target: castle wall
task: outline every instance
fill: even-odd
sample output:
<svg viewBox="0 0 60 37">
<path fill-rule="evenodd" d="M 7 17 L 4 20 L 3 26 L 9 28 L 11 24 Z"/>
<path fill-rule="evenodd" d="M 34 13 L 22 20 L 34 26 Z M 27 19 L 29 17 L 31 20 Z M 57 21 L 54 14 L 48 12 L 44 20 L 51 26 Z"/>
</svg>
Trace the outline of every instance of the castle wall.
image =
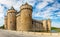
<svg viewBox="0 0 60 37">
<path fill-rule="evenodd" d="M 4 25 L 5 23 L 4 28 L 7 29 L 7 16 L 5 16 L 4 21 Z"/>
<path fill-rule="evenodd" d="M 33 21 L 33 31 L 43 31 L 44 30 L 42 21 Z"/>
<path fill-rule="evenodd" d="M 47 20 L 43 20 L 43 24 L 44 30 L 45 32 L 47 29 Z"/>
<path fill-rule="evenodd" d="M 48 27 L 48 31 L 51 31 L 51 20 L 49 18 L 47 21 Z"/>
<path fill-rule="evenodd" d="M 47 19 L 48 20 L 43 20 L 43 23 L 44 31 L 50 31 L 51 29 L 51 20 Z"/>
<path fill-rule="evenodd" d="M 19 32 L 20 24 L 20 13 L 16 15 L 16 30 L 18 30 Z"/>
</svg>

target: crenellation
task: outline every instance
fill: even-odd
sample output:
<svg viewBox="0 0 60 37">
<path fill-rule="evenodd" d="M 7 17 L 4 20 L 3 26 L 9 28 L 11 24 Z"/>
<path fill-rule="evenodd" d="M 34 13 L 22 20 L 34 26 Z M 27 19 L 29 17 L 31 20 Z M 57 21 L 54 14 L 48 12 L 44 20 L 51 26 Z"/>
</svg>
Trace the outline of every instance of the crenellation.
<svg viewBox="0 0 60 37">
<path fill-rule="evenodd" d="M 20 16 L 20 12 L 19 14 L 16 14 L 16 17 Z"/>
</svg>

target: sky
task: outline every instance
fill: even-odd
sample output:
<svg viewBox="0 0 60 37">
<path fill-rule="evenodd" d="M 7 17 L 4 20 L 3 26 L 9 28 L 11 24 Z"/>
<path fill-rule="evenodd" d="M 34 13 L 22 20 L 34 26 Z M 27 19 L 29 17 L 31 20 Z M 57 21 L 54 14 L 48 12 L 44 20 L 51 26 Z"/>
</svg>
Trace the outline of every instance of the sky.
<svg viewBox="0 0 60 37">
<path fill-rule="evenodd" d="M 0 1 L 0 25 L 1 27 L 4 23 L 4 17 L 6 14 L 8 10 L 9 9 L 13 6 L 16 11 L 17 9 L 17 12 L 20 11 L 20 7 L 21 5 L 26 3 L 26 2 L 31 5 L 32 5 L 33 9 L 32 16 L 33 19 L 40 20 L 51 19 L 51 26 L 55 27 L 59 27 L 60 29 L 60 0 L 3 0 L 5 1 L 1 0 Z"/>
</svg>

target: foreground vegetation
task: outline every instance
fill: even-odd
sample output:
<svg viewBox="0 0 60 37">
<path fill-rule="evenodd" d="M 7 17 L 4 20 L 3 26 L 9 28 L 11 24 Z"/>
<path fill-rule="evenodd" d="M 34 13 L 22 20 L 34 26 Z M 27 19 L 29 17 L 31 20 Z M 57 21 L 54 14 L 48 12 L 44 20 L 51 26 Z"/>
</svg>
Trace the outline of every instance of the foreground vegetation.
<svg viewBox="0 0 60 37">
<path fill-rule="evenodd" d="M 56 30 L 54 31 L 60 32 L 60 28 L 55 27 L 51 27 L 51 30 Z"/>
<path fill-rule="evenodd" d="M 4 25 L 2 26 L 0 26 L 0 29 L 4 29 Z"/>
</svg>

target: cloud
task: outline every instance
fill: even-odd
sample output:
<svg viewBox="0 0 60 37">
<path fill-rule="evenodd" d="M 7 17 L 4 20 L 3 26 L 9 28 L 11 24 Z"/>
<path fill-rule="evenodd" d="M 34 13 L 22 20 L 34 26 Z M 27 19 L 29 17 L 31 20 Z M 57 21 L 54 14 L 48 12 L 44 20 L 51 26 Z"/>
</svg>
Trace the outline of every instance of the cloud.
<svg viewBox="0 0 60 37">
<path fill-rule="evenodd" d="M 4 7 L 0 6 L 0 18 L 3 18 L 4 16 L 4 12 L 3 14 L 4 10 L 3 12 Z"/>
<path fill-rule="evenodd" d="M 58 22 L 52 21 L 51 25 L 52 27 L 56 27 L 60 28 L 60 22 Z"/>
<path fill-rule="evenodd" d="M 0 13 L 2 13 L 4 8 L 5 7 L 0 6 Z"/>
<path fill-rule="evenodd" d="M 1 0 L 0 0 L 0 4 L 8 5 L 6 6 L 8 7 L 12 6 L 13 3 L 12 2 L 8 0 L 3 0 L 5 1 Z"/>
<path fill-rule="evenodd" d="M 34 13 L 34 17 L 40 17 L 44 19 L 50 19 L 48 18 L 52 19 L 51 14 L 52 16 L 52 13 L 48 11 L 44 11 L 46 12 L 39 12 L 35 14 Z"/>
<path fill-rule="evenodd" d="M 60 12 L 59 7 L 56 7 L 56 2 L 55 2 L 51 0 L 49 1 L 47 0 L 41 3 L 38 3 L 38 6 L 37 4 L 36 9 L 38 9 L 37 13 L 34 14 L 34 17 L 41 17 L 47 19 L 48 18 L 53 19 L 57 19 L 60 18 L 56 16 L 60 16 L 59 14 L 56 14 L 54 13 L 58 11 Z M 57 5 L 58 6 L 59 6 L 58 2 Z M 54 11 L 55 11 L 55 12 L 51 12 Z M 52 5 L 52 6 L 51 7 L 51 5 Z"/>
<path fill-rule="evenodd" d="M 0 6 L 0 26 L 3 24 L 4 20 L 4 15 L 3 11 L 4 7 Z"/>
<path fill-rule="evenodd" d="M 36 8 L 41 9 L 47 5 L 49 3 L 45 2 L 43 3 L 38 3 L 38 6 L 37 4 Z M 44 6 L 43 7 L 43 5 L 44 5 Z"/>
<path fill-rule="evenodd" d="M 54 13 L 58 16 L 56 17 L 60 17 L 60 12 Z"/>
</svg>

